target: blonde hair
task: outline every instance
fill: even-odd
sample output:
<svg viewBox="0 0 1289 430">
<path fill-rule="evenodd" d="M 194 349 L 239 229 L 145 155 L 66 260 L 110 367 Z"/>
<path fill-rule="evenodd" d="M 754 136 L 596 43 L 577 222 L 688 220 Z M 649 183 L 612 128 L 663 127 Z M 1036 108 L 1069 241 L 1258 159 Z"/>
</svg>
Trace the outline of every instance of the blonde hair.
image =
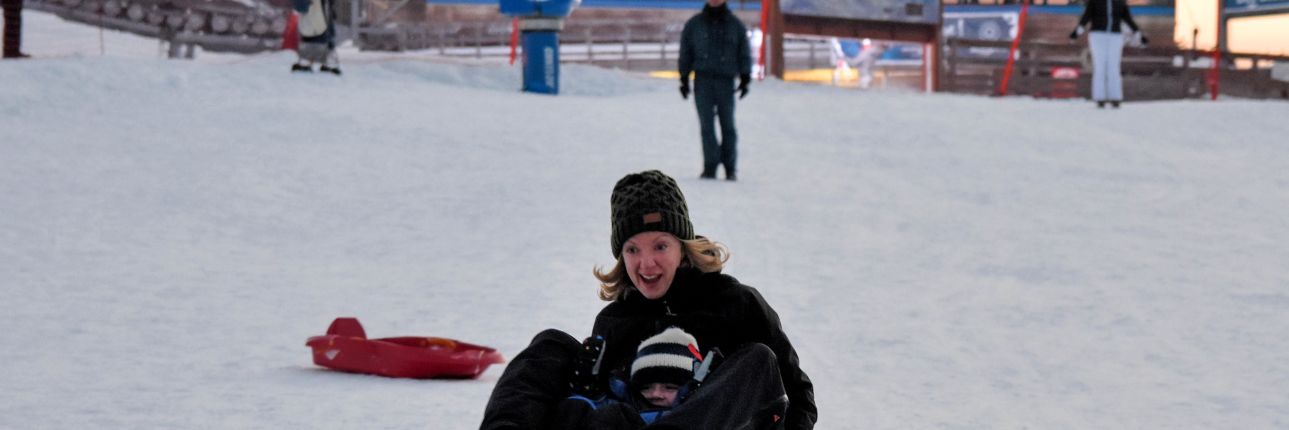
<svg viewBox="0 0 1289 430">
<path fill-rule="evenodd" d="M 719 272 L 731 255 L 728 249 L 725 245 L 698 235 L 694 240 L 680 240 L 683 246 L 684 256 L 679 268 L 693 267 L 704 273 Z M 625 298 L 628 292 L 635 289 L 627 273 L 623 259 L 619 258 L 612 269 L 606 272 L 599 266 L 594 268 L 593 274 L 601 283 L 598 294 L 603 301 L 613 301 Z"/>
</svg>

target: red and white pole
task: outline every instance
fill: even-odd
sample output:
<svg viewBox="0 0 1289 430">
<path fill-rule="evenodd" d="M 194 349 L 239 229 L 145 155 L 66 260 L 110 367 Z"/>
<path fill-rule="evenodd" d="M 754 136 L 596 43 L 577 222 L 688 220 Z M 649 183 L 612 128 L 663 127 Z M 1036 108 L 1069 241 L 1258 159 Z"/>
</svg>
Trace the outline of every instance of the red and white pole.
<svg viewBox="0 0 1289 430">
<path fill-rule="evenodd" d="M 1014 64 L 1020 41 L 1023 36 L 1029 2 L 1029 0 L 1023 0 L 1018 21 L 1017 33 L 1011 44 L 1009 51 L 1007 61 L 1004 70 L 1004 74 L 998 89 L 998 93 L 1001 97 L 1007 95 L 1007 88 L 1014 68 Z"/>
<path fill-rule="evenodd" d="M 765 55 L 767 42 L 769 34 L 767 26 L 770 8 L 767 0 L 761 0 L 760 31 L 760 45 L 758 50 L 757 63 L 758 69 L 756 78 L 763 81 L 765 74 Z"/>
</svg>

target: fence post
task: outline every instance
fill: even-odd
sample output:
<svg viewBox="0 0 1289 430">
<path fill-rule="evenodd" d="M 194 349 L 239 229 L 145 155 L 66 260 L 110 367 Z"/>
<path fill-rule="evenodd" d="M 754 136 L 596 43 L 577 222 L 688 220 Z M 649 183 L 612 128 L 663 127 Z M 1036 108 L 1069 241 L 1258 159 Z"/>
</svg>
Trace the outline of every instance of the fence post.
<svg viewBox="0 0 1289 430">
<path fill-rule="evenodd" d="M 482 58 L 482 35 L 483 31 L 482 26 L 475 25 L 474 37 L 476 56 L 477 60 Z"/>
<path fill-rule="evenodd" d="M 631 65 L 631 60 L 629 54 L 629 46 L 631 39 L 631 30 L 629 26 L 625 25 L 623 27 L 624 31 L 623 36 L 622 52 L 624 64 L 624 69 L 630 70 Z"/>
<path fill-rule="evenodd" d="M 439 55 L 445 55 L 446 35 L 446 31 L 441 25 L 438 29 L 438 39 Z"/>
<path fill-rule="evenodd" d="M 948 74 L 947 79 L 948 91 L 953 92 L 957 91 L 956 82 L 956 56 L 957 46 L 959 43 L 959 39 L 955 38 L 950 38 L 948 41 Z"/>
<path fill-rule="evenodd" d="M 660 51 L 660 67 L 666 67 L 667 60 L 666 51 L 668 42 L 666 32 L 659 33 L 659 40 L 661 41 L 659 45 Z"/>
<path fill-rule="evenodd" d="M 812 39 L 808 44 L 809 48 L 808 55 L 808 68 L 812 70 L 815 66 L 815 49 L 816 43 Z"/>
</svg>

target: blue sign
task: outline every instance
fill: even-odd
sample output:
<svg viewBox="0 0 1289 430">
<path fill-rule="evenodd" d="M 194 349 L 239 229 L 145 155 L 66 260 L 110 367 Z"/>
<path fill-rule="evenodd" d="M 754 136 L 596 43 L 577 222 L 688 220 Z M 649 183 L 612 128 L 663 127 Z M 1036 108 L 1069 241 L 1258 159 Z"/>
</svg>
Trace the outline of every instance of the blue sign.
<svg viewBox="0 0 1289 430">
<path fill-rule="evenodd" d="M 1224 0 L 1223 3 L 1224 12 L 1230 14 L 1257 14 L 1283 12 L 1289 12 L 1289 0 Z"/>
<path fill-rule="evenodd" d="M 546 94 L 559 94 L 559 32 L 563 27 L 563 21 L 581 1 L 578 0 L 499 0 L 500 13 L 518 18 L 523 50 L 523 91 Z"/>
<path fill-rule="evenodd" d="M 554 31 L 530 31 L 521 33 L 524 57 L 523 74 L 523 91 L 544 94 L 558 94 L 559 88 L 559 48 L 558 33 Z"/>
<path fill-rule="evenodd" d="M 560 18 L 567 17 L 577 5 L 578 1 L 566 0 L 500 0 L 499 4 L 501 13 L 509 16 L 522 17 L 555 17 Z"/>
</svg>

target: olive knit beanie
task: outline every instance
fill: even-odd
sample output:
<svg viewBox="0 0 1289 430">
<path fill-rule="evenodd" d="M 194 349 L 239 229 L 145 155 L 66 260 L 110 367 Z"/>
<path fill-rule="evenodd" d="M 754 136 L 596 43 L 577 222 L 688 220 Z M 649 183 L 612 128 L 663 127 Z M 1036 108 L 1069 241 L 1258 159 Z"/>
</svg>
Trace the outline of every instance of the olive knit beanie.
<svg viewBox="0 0 1289 430">
<path fill-rule="evenodd" d="M 647 339 L 640 344 L 636 358 L 632 364 L 630 380 L 632 385 L 639 387 L 653 383 L 666 383 L 683 385 L 692 379 L 696 364 L 702 362 L 696 339 L 688 333 L 677 327 L 671 327 L 656 335 Z"/>
<path fill-rule="evenodd" d="M 694 232 L 684 196 L 674 179 L 656 169 L 627 175 L 617 182 L 611 196 L 612 250 L 614 257 L 620 257 L 623 243 L 640 232 L 657 231 L 670 233 L 683 240 L 694 240 Z"/>
</svg>

